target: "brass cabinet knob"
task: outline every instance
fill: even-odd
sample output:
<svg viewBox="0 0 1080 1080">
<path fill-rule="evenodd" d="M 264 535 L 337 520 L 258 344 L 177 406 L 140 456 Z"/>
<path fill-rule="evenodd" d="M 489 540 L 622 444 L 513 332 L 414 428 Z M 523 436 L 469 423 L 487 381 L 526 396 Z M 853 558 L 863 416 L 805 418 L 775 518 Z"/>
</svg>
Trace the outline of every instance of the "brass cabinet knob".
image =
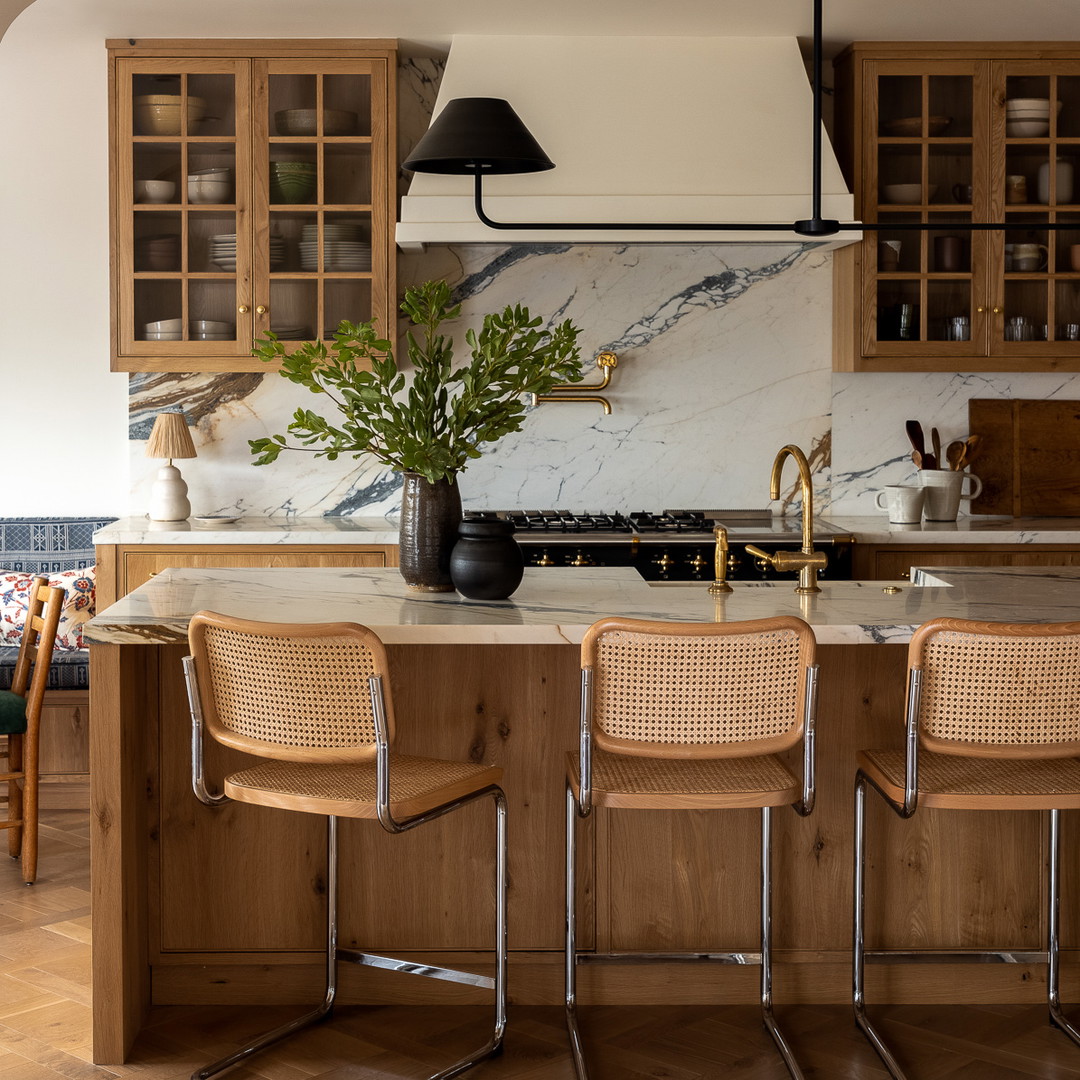
<svg viewBox="0 0 1080 1080">
<path fill-rule="evenodd" d="M 985 311 L 985 307 L 980 305 L 981 306 L 977 306 L 976 311 L 978 313 L 984 313 Z"/>
<path fill-rule="evenodd" d="M 264 315 L 268 313 L 268 309 L 263 305 L 258 305 L 255 310 L 258 315 Z"/>
<path fill-rule="evenodd" d="M 248 313 L 249 309 L 248 305 L 240 305 L 237 310 L 240 314 L 244 314 Z"/>
<path fill-rule="evenodd" d="M 994 314 L 1001 314 L 1003 310 L 1002 308 L 998 307 L 994 307 L 992 310 Z"/>
</svg>

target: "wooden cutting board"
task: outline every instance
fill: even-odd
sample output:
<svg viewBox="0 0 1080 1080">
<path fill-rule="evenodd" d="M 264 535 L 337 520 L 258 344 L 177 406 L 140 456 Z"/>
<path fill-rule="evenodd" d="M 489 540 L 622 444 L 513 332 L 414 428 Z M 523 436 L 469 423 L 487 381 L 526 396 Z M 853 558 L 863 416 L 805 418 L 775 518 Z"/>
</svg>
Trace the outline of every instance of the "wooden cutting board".
<svg viewBox="0 0 1080 1080">
<path fill-rule="evenodd" d="M 980 434 L 981 440 L 975 460 L 968 470 L 979 476 L 983 483 L 982 494 L 969 505 L 973 514 L 1051 517 L 1080 516 L 1080 401 L 1016 400 L 972 399 L 969 403 L 969 434 Z"/>
</svg>

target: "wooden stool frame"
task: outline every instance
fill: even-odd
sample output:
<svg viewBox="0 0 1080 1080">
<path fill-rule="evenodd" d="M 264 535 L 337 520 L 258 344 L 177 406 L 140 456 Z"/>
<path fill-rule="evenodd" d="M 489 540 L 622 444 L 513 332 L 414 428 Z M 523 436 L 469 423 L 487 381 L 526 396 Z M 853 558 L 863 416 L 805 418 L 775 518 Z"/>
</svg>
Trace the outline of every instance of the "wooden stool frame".
<svg viewBox="0 0 1080 1080">
<path fill-rule="evenodd" d="M 895 1080 L 907 1080 L 907 1076 L 865 1010 L 865 963 L 1047 963 L 1047 997 L 1050 1022 L 1080 1047 L 1080 1031 L 1062 1014 L 1059 994 L 1060 858 L 1060 807 L 1046 807 L 1049 816 L 1047 914 L 1047 947 L 1045 951 L 998 950 L 989 951 L 963 950 L 865 949 L 866 791 L 872 787 L 901 819 L 910 819 L 919 807 L 919 742 L 926 741 L 940 751 L 943 744 L 920 738 L 920 721 L 923 699 L 922 649 L 930 638 L 943 631 L 983 634 L 1004 633 L 1022 637 L 1080 635 L 1080 623 L 1050 624 L 998 624 L 939 618 L 919 627 L 910 645 L 904 752 L 904 787 L 902 800 L 889 793 L 861 767 L 856 771 L 854 799 L 853 1007 L 856 1021 Z M 1009 809 L 1007 793 L 997 797 L 998 806 L 962 807 L 968 809 Z M 1080 792 L 1069 792 L 1069 808 L 1074 808 Z M 1029 759 L 1039 755 L 1021 750 L 1016 756 Z M 983 757 L 993 756 L 993 750 L 976 751 Z M 1076 746 L 1068 746 L 1063 752 L 1075 754 Z M 945 752 L 962 753 L 946 746 Z"/>
<path fill-rule="evenodd" d="M 760 1001 L 764 1026 L 772 1038 L 793 1080 L 804 1080 L 803 1073 L 774 1017 L 772 999 L 772 928 L 771 805 L 760 805 L 760 951 L 689 953 L 579 953 L 576 942 L 576 833 L 579 821 L 589 817 L 593 806 L 592 771 L 595 672 L 591 664 L 590 641 L 610 629 L 688 637 L 695 634 L 733 636 L 773 629 L 794 629 L 809 641 L 809 662 L 804 665 L 801 692 L 801 735 L 803 755 L 802 797 L 789 804 L 801 817 L 811 813 L 815 799 L 815 735 L 818 666 L 813 661 L 813 633 L 805 623 L 795 618 L 781 617 L 750 622 L 722 624 L 673 624 L 610 618 L 591 627 L 583 644 L 581 683 L 580 739 L 578 757 L 579 792 L 575 793 L 568 779 L 565 804 L 566 860 L 565 1017 L 577 1080 L 590 1080 L 577 1015 L 577 965 L 584 963 L 651 963 L 696 962 L 760 966 Z M 680 757 L 725 756 L 714 749 L 684 753 Z M 631 748 L 623 752 L 642 753 Z"/>
<path fill-rule="evenodd" d="M 404 833 L 482 799 L 492 798 L 495 811 L 495 976 L 491 977 L 337 946 L 337 884 L 338 880 L 337 815 L 327 815 L 326 964 L 325 994 L 322 1003 L 306 1014 L 248 1041 L 235 1052 L 192 1073 L 192 1080 L 204 1080 L 239 1065 L 260 1052 L 331 1015 L 337 992 L 337 964 L 338 960 L 494 990 L 494 1027 L 490 1038 L 482 1047 L 432 1075 L 429 1080 L 449 1080 L 501 1051 L 506 1027 L 508 951 L 507 918 L 508 869 L 506 798 L 499 784 L 491 784 L 412 816 L 396 819 L 391 810 L 390 780 L 391 776 L 390 733 L 382 675 L 376 674 L 369 678 L 371 709 L 375 724 L 376 810 L 379 823 L 388 833 Z M 232 801 L 227 794 L 210 792 L 205 781 L 203 745 L 204 724 L 195 657 L 187 656 L 183 661 L 192 719 L 192 755 L 191 778 L 193 793 L 206 806 L 219 806 Z M 329 624 L 323 628 L 338 629 L 347 624 Z M 314 627 L 304 626 L 302 632 L 310 634 Z M 281 630 L 280 624 L 266 624 Z"/>
</svg>

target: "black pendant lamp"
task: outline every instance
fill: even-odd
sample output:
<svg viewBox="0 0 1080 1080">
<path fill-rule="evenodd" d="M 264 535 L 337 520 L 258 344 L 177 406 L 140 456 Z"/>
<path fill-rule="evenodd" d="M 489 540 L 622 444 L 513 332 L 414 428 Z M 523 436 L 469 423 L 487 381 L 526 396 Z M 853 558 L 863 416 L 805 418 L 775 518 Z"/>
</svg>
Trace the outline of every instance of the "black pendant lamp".
<svg viewBox="0 0 1080 1080">
<path fill-rule="evenodd" d="M 544 171 L 556 167 L 506 100 L 495 98 L 463 98 L 450 100 L 403 164 L 405 168 L 415 172 L 474 176 L 474 209 L 479 220 L 490 228 L 499 230 L 676 231 L 774 232 L 785 229 L 810 238 L 831 236 L 842 230 L 859 231 L 1002 231 L 1018 227 L 1015 223 L 958 221 L 912 222 L 841 222 L 821 218 L 822 22 L 822 0 L 813 0 L 813 101 L 811 217 L 791 223 L 701 222 L 503 222 L 490 219 L 482 205 L 483 176 Z M 1076 229 L 1075 222 L 1047 222 L 1023 222 L 1024 229 Z"/>
</svg>

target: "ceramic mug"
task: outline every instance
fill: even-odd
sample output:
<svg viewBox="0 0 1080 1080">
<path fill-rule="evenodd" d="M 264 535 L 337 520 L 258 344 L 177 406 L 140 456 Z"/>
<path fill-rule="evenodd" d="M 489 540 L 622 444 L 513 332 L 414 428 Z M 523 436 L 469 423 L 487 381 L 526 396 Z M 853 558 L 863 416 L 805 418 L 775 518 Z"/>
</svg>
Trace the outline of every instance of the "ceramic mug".
<svg viewBox="0 0 1080 1080">
<path fill-rule="evenodd" d="M 955 272 L 960 271 L 963 261 L 963 241 L 960 236 L 947 235 L 935 237 L 934 242 L 935 270 L 939 272 Z"/>
<path fill-rule="evenodd" d="M 1032 243 L 1018 243 L 1013 245 L 1013 257 L 1012 261 L 1014 270 L 1028 272 L 1040 270 L 1046 267 L 1048 256 L 1048 248 L 1044 245 Z"/>
<path fill-rule="evenodd" d="M 902 242 L 898 240 L 884 240 L 879 242 L 879 269 L 883 271 L 897 271 L 902 246 Z"/>
<path fill-rule="evenodd" d="M 1027 191 L 1027 180 L 1025 175 L 1007 175 L 1005 192 L 1006 202 L 1011 204 L 1026 203 L 1028 198 Z"/>
<path fill-rule="evenodd" d="M 887 510 L 889 522 L 897 524 L 918 523 L 921 519 L 925 494 L 923 488 L 907 485 L 893 485 L 885 487 L 876 497 L 877 508 Z"/>
<path fill-rule="evenodd" d="M 977 497 L 983 488 L 979 478 L 973 474 L 958 470 L 922 469 L 919 473 L 920 482 L 924 493 L 924 513 L 927 521 L 956 521 L 961 500 L 969 501 Z M 968 492 L 963 492 L 964 480 L 970 480 L 973 488 Z"/>
</svg>

